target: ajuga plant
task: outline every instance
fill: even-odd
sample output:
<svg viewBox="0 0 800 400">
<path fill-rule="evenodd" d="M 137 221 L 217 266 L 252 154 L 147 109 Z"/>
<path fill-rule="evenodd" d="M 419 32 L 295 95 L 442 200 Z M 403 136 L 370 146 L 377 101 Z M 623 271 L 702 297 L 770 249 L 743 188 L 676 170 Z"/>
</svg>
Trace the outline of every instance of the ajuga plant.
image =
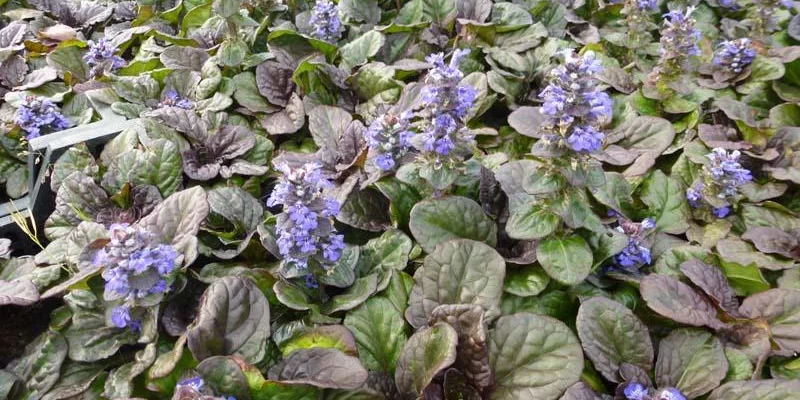
<svg viewBox="0 0 800 400">
<path fill-rule="evenodd" d="M 213 400 L 229 399 L 381 400 L 746 400 L 799 399 L 800 249 L 800 171 L 798 9 L 767 2 L 734 2 L 415 0 L 402 2 L 366 0 L 151 0 L 103 2 L 12 0 L 0 3 L 0 179 L 9 194 L 23 195 L 32 182 L 39 192 L 25 213 L 5 217 L 5 196 L 0 209 L 0 398 L 54 400 L 72 398 Z M 36 169 L 27 170 L 27 126 L 47 135 L 60 128 L 55 109 L 77 129 L 60 131 Z M 15 120 L 28 97 L 42 103 L 45 111 L 19 125 Z M 30 235 L 43 249 L 26 247 L 19 235 Z M 93 139 L 65 149 L 77 133 Z M 9 218 L 26 226 L 7 236 Z"/>
<path fill-rule="evenodd" d="M 304 278 L 307 286 L 312 289 L 318 287 L 316 274 L 333 275 L 336 261 L 340 258 L 345 247 L 342 235 L 338 234 L 333 226 L 333 218 L 339 214 L 340 204 L 336 199 L 324 194 L 324 190 L 332 188 L 332 184 L 322 173 L 320 164 L 309 164 L 293 169 L 283 163 L 276 167 L 283 175 L 267 201 L 267 205 L 271 207 L 279 205 L 283 206 L 283 213 L 278 215 L 276 229 L 278 237 L 276 241 L 284 261 L 282 272 L 286 278 Z"/>
<path fill-rule="evenodd" d="M 657 26 L 654 22 L 654 14 L 659 8 L 658 1 L 650 0 L 628 0 L 618 2 L 623 5 L 621 12 L 625 17 L 625 23 L 629 33 L 627 47 L 637 49 L 649 43 L 652 39 L 651 31 L 655 30 Z"/>
<path fill-rule="evenodd" d="M 739 163 L 740 151 L 729 152 L 725 149 L 717 148 L 707 155 L 708 163 L 704 165 L 698 179 L 685 193 L 691 207 L 697 210 L 704 210 L 711 213 L 715 218 L 724 218 L 728 216 L 740 198 L 739 187 L 753 180 L 751 172 Z"/>
<path fill-rule="evenodd" d="M 470 111 L 475 101 L 477 93 L 475 88 L 468 83 L 461 83 L 464 76 L 459 67 L 462 58 L 470 53 L 470 49 L 455 49 L 450 57 L 450 61 L 446 63 L 444 53 L 429 54 L 425 59 L 432 67 L 424 78 L 419 101 L 415 106 L 418 119 L 417 128 L 419 132 L 409 140 L 419 153 L 415 163 L 420 177 L 437 190 L 444 190 L 453 184 L 464 167 L 464 161 L 470 154 L 474 145 L 474 136 L 466 125 Z"/>
<path fill-rule="evenodd" d="M 692 15 L 696 9 L 693 5 L 683 9 L 675 9 L 664 15 L 660 36 L 660 56 L 657 64 L 648 77 L 648 85 L 652 88 L 650 96 L 660 99 L 668 96 L 670 92 L 686 93 L 689 89 L 686 87 L 693 84 L 692 75 L 697 62 L 697 58 L 701 53 L 698 43 L 702 36 L 701 31 L 695 27 L 696 21 Z"/>
<path fill-rule="evenodd" d="M 792 0 L 759 0 L 751 3 L 747 9 L 748 14 L 748 18 L 743 22 L 750 27 L 753 37 L 762 41 L 771 40 L 768 36 L 778 28 L 777 21 L 779 12 L 784 8 L 792 8 L 795 2 Z"/>
<path fill-rule="evenodd" d="M 705 64 L 699 69 L 700 73 L 707 76 L 698 80 L 699 84 L 706 87 L 714 89 L 721 89 L 741 82 L 749 77 L 751 73 L 751 66 L 757 55 L 752 40 L 748 38 L 740 38 L 738 39 L 721 41 L 715 49 L 714 55 L 711 64 Z"/>
<path fill-rule="evenodd" d="M 70 127 L 72 124 L 61 112 L 58 106 L 51 101 L 47 99 L 34 96 L 27 96 L 20 104 L 15 118 L 15 122 L 21 130 L 25 132 L 25 137 L 29 140 L 40 136 L 47 133 L 59 131 Z"/>
</svg>

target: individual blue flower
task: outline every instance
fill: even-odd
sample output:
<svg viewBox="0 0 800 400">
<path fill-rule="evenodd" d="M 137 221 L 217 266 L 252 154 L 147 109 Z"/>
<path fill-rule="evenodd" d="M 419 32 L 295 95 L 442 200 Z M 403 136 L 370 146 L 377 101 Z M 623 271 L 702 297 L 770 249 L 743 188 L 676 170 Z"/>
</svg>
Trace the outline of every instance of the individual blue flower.
<svg viewBox="0 0 800 400">
<path fill-rule="evenodd" d="M 365 139 L 370 151 L 371 158 L 375 165 L 383 171 L 387 171 L 391 170 L 395 167 L 398 160 L 407 154 L 411 147 L 411 139 L 413 134 L 410 130 L 410 112 L 405 112 L 398 116 L 391 112 L 387 112 L 374 120 L 367 129 L 364 134 Z"/>
<path fill-rule="evenodd" d="M 33 96 L 26 96 L 19 106 L 14 121 L 23 131 L 27 133 L 26 138 L 29 140 L 40 136 L 45 133 L 51 133 L 69 128 L 72 124 L 61 112 L 59 108 L 50 100 Z"/>
<path fill-rule="evenodd" d="M 646 11 L 654 11 L 658 9 L 658 0 L 636 0 L 636 4 L 639 10 Z"/>
<path fill-rule="evenodd" d="M 177 384 L 177 388 L 184 387 L 190 387 L 198 392 L 202 392 L 205 386 L 204 380 L 199 376 L 195 376 L 193 377 L 187 378 L 180 380 Z"/>
<path fill-rule="evenodd" d="M 309 163 L 294 169 L 285 164 L 276 165 L 276 169 L 284 173 L 267 201 L 269 207 L 283 205 L 284 212 L 279 215 L 277 221 L 277 245 L 287 267 L 292 266 L 302 270 L 308 269 L 309 263 L 313 260 L 329 272 L 333 274 L 333 265 L 340 257 L 345 247 L 343 236 L 337 233 L 334 227 L 332 218 L 339 214 L 340 203 L 333 198 L 324 194 L 324 190 L 331 188 L 332 184 L 323 175 L 319 164 Z"/>
<path fill-rule="evenodd" d="M 625 396 L 627 400 L 645 400 L 648 393 L 648 389 L 643 385 L 637 382 L 631 382 L 626 385 L 623 391 Z"/>
<path fill-rule="evenodd" d="M 332 43 L 338 42 L 341 38 L 343 28 L 338 15 L 338 6 L 333 2 L 329 0 L 317 0 L 311 12 L 311 16 L 309 22 L 312 28 L 311 35 L 318 39 Z"/>
<path fill-rule="evenodd" d="M 112 310 L 111 323 L 118 327 L 128 327 L 137 331 L 139 322 L 131 317 L 133 307 L 140 305 L 140 301 L 148 296 L 164 294 L 169 288 L 168 277 L 175 270 L 178 254 L 172 246 L 155 243 L 155 237 L 144 229 L 124 224 L 114 224 L 109 227 L 110 241 L 92 257 L 95 264 L 103 267 L 102 276 L 105 282 L 104 299 L 113 302 L 121 301 L 123 303 Z"/>
<path fill-rule="evenodd" d="M 753 48 L 750 39 L 746 38 L 742 38 L 734 40 L 726 41 L 722 42 L 718 45 L 714 55 L 713 64 L 724 68 L 733 73 L 740 73 L 753 62 L 757 54 Z"/>
<path fill-rule="evenodd" d="M 84 54 L 83 59 L 90 68 L 90 76 L 95 77 L 105 73 L 114 72 L 123 67 L 126 63 L 123 58 L 115 54 L 119 49 L 104 37 L 95 42 L 91 40 L 88 41 L 89 50 Z"/>
<path fill-rule="evenodd" d="M 449 63 L 445 63 L 443 53 L 432 54 L 426 57 L 426 61 L 433 65 L 426 78 L 421 97 L 421 107 L 426 116 L 421 135 L 423 153 L 438 162 L 444 159 L 452 159 L 451 154 L 457 147 L 468 147 L 473 144 L 474 136 L 466 126 L 466 120 L 477 96 L 477 91 L 473 86 L 460 84 L 464 74 L 458 68 L 461 59 L 469 53 L 469 49 L 456 49 L 452 55 Z"/>
<path fill-rule="evenodd" d="M 655 221 L 651 218 L 646 218 L 640 223 L 636 223 L 616 213 L 618 224 L 616 230 L 628 236 L 628 245 L 619 253 L 612 257 L 612 266 L 611 270 L 621 272 L 636 273 L 642 266 L 651 264 L 652 260 L 650 248 L 646 245 L 645 240 L 646 236 L 655 229 Z"/>
<path fill-rule="evenodd" d="M 167 89 L 162 95 L 162 99 L 157 106 L 162 107 L 176 107 L 181 108 L 186 110 L 190 110 L 194 108 L 195 104 L 194 102 L 186 98 L 181 97 L 177 91 L 173 89 Z"/>
<path fill-rule="evenodd" d="M 733 10 L 735 10 L 739 8 L 739 6 L 736 1 L 737 0 L 719 0 L 718 2 L 721 7 L 726 8 Z"/>
<path fill-rule="evenodd" d="M 654 398 L 654 400 L 687 400 L 685 396 L 677 389 L 673 388 L 667 388 L 659 391 L 659 392 Z"/>
<path fill-rule="evenodd" d="M 123 328 L 128 326 L 132 322 L 130 312 L 130 307 L 126 305 L 122 305 L 113 309 L 111 315 L 111 320 L 114 325 L 119 328 Z"/>
<path fill-rule="evenodd" d="M 695 21 L 691 16 L 695 8 L 691 6 L 684 12 L 678 10 L 674 10 L 664 15 L 664 20 L 663 27 L 661 31 L 660 48 L 660 52 L 661 56 L 656 70 L 657 74 L 672 75 L 678 75 L 687 71 L 690 65 L 692 58 L 701 54 L 698 42 L 702 36 L 701 32 L 695 27 Z"/>
<path fill-rule="evenodd" d="M 591 153 L 600 149 L 605 137 L 600 128 L 611 120 L 613 103 L 609 95 L 598 88 L 599 82 L 596 77 L 603 69 L 599 61 L 595 59 L 594 54 L 590 52 L 581 57 L 569 50 L 565 54 L 565 60 L 563 64 L 555 68 L 550 72 L 548 84 L 538 96 L 543 100 L 541 111 L 547 118 L 541 129 L 548 141 L 565 144 L 574 151 L 580 153 Z"/>
<path fill-rule="evenodd" d="M 605 135 L 592 126 L 575 126 L 567 140 L 567 142 L 572 149 L 577 152 L 591 153 L 600 149 Z"/>
</svg>

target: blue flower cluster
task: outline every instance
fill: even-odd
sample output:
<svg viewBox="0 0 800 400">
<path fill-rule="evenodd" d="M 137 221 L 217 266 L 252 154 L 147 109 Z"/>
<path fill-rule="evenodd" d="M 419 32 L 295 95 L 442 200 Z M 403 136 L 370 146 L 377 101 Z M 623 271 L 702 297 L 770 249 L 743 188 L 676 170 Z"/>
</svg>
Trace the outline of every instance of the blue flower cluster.
<svg viewBox="0 0 800 400">
<path fill-rule="evenodd" d="M 731 203 L 739 194 L 738 188 L 753 179 L 750 171 L 739 164 L 740 152 L 736 151 L 729 153 L 725 149 L 715 148 L 706 156 L 710 161 L 708 165 L 704 165 L 701 176 L 695 184 L 686 191 L 686 196 L 689 203 L 693 208 L 702 208 L 705 202 L 710 206 L 711 212 L 718 218 L 724 218 L 728 216 L 731 210 Z"/>
<path fill-rule="evenodd" d="M 40 136 L 44 133 L 49 133 L 59 131 L 70 127 L 72 124 L 61 112 L 59 108 L 54 103 L 47 99 L 39 98 L 35 96 L 27 96 L 22 102 L 19 107 L 14 122 L 27 134 L 26 137 L 29 140 Z"/>
<path fill-rule="evenodd" d="M 421 105 L 426 113 L 430 113 L 430 119 L 425 122 L 421 135 L 423 146 L 423 152 L 439 162 L 443 156 L 449 156 L 453 150 L 459 147 L 468 147 L 473 143 L 474 137 L 469 129 L 465 126 L 467 115 L 474 103 L 477 96 L 477 90 L 472 86 L 459 84 L 464 75 L 458 68 L 461 58 L 470 53 L 469 49 L 456 49 L 453 53 L 449 63 L 445 63 L 443 53 L 432 54 L 426 57 L 426 61 L 434 66 L 429 72 L 425 80 L 425 85 L 422 90 L 422 96 Z"/>
<path fill-rule="evenodd" d="M 677 389 L 673 388 L 668 388 L 660 390 L 653 396 L 650 396 L 648 388 L 637 382 L 631 382 L 624 387 L 623 392 L 627 400 L 687 400 L 685 396 Z"/>
<path fill-rule="evenodd" d="M 561 143 L 565 139 L 568 146 L 576 152 L 589 153 L 599 150 L 605 137 L 600 128 L 611 120 L 613 102 L 606 92 L 599 90 L 596 75 L 602 71 L 602 67 L 591 51 L 582 57 L 576 55 L 570 50 L 565 55 L 565 63 L 551 71 L 549 83 L 539 95 L 543 101 L 542 112 L 549 120 L 542 126 L 548 133 L 544 140 Z"/>
<path fill-rule="evenodd" d="M 654 220 L 650 218 L 646 218 L 640 223 L 636 223 L 629 220 L 613 211 L 610 215 L 616 217 L 618 221 L 618 225 L 616 230 L 628 236 L 628 245 L 619 253 L 613 256 L 612 261 L 612 265 L 608 270 L 626 273 L 637 273 L 642 266 L 652 264 L 652 259 L 650 249 L 645 243 L 645 239 L 648 234 L 653 231 L 656 225 Z"/>
<path fill-rule="evenodd" d="M 83 59 L 91 69 L 90 74 L 93 78 L 108 72 L 114 72 L 126 65 L 126 61 L 121 57 L 114 54 L 119 50 L 113 44 L 104 37 L 100 39 L 96 42 L 91 40 L 88 41 L 89 49 L 87 53 L 83 56 Z"/>
<path fill-rule="evenodd" d="M 630 0 L 625 2 L 625 6 L 634 8 L 640 11 L 654 11 L 658 9 L 658 0 Z M 618 4 L 623 3 L 623 0 L 613 0 L 608 3 L 614 4 Z"/>
<path fill-rule="evenodd" d="M 182 379 L 176 384 L 175 391 L 175 396 L 172 398 L 201 398 L 205 400 L 236 400 L 235 396 L 218 396 L 220 397 L 204 396 L 200 397 L 203 393 L 208 392 L 204 380 L 199 376 L 193 376 L 193 377 Z"/>
<path fill-rule="evenodd" d="M 658 0 L 636 0 L 636 4 L 637 8 L 641 11 L 654 11 L 658 9 Z"/>
<path fill-rule="evenodd" d="M 410 112 L 405 112 L 399 115 L 388 112 L 375 119 L 364 133 L 365 140 L 372 154 L 371 158 L 376 166 L 383 171 L 388 171 L 393 169 L 396 165 L 397 161 L 407 153 L 411 146 L 411 140 L 413 133 L 409 130 L 411 114 Z"/>
<path fill-rule="evenodd" d="M 726 41 L 722 42 L 718 45 L 714 55 L 713 64 L 722 67 L 731 72 L 736 74 L 740 73 L 748 66 L 752 63 L 757 54 L 752 47 L 750 38 L 741 38 L 734 40 Z"/>
<path fill-rule="evenodd" d="M 112 324 L 120 328 L 127 327 L 138 330 L 138 322 L 131 317 L 132 308 L 140 305 L 142 300 L 151 295 L 161 295 L 169 289 L 168 280 L 169 276 L 175 269 L 178 254 L 172 246 L 155 243 L 154 236 L 142 229 L 125 224 L 114 224 L 109 227 L 110 240 L 105 247 L 96 253 L 93 262 L 104 267 L 102 276 L 105 281 L 104 299 L 108 301 L 121 301 L 122 304 L 113 309 L 111 315 Z"/>
<path fill-rule="evenodd" d="M 162 95 L 162 99 L 158 106 L 161 107 L 174 107 L 181 108 L 186 110 L 190 110 L 194 108 L 195 104 L 194 102 L 188 99 L 181 97 L 176 90 L 170 89 L 165 91 Z"/>
<path fill-rule="evenodd" d="M 664 26 L 661 32 L 660 46 L 660 52 L 661 56 L 657 70 L 659 74 L 674 75 L 681 74 L 689 67 L 692 57 L 699 56 L 701 52 L 698 46 L 698 42 L 702 36 L 701 32 L 694 27 L 695 21 L 691 16 L 695 8 L 690 5 L 685 13 L 678 10 L 674 10 L 664 15 Z"/>
<path fill-rule="evenodd" d="M 338 234 L 333 225 L 333 218 L 339 213 L 340 203 L 332 197 L 324 195 L 323 191 L 333 186 L 322 174 L 321 165 L 314 163 L 309 163 L 299 168 L 293 169 L 282 163 L 275 168 L 284 174 L 266 202 L 269 207 L 282 205 L 284 212 L 277 217 L 277 242 L 280 253 L 285 258 L 286 266 L 293 266 L 302 270 L 308 269 L 310 260 L 314 260 L 329 273 L 333 273 L 333 264 L 340 258 L 345 246 L 342 235 Z M 306 274 L 308 287 L 314 287 L 316 283 L 311 275 Z"/>
<path fill-rule="evenodd" d="M 327 42 L 334 43 L 338 42 L 342 36 L 343 27 L 338 15 L 338 6 L 330 0 L 317 0 L 312 12 L 309 22 L 313 29 L 311 33 L 313 37 Z"/>
</svg>

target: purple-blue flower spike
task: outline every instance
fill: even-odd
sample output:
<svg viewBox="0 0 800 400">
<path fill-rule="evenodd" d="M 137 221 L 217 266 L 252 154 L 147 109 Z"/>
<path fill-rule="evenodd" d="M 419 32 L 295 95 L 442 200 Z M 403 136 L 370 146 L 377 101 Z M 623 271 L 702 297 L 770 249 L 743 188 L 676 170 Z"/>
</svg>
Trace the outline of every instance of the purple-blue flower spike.
<svg viewBox="0 0 800 400">
<path fill-rule="evenodd" d="M 611 120 L 613 103 L 608 94 L 598 88 L 598 81 L 596 77 L 603 69 L 591 52 L 581 57 L 576 55 L 570 50 L 565 55 L 565 62 L 551 71 L 548 84 L 538 96 L 543 101 L 542 112 L 548 119 L 542 127 L 553 134 L 547 135 L 547 140 L 562 141 L 572 150 L 579 153 L 592 153 L 600 149 L 606 135 L 599 129 Z"/>
<path fill-rule="evenodd" d="M 121 304 L 111 311 L 111 323 L 120 328 L 128 327 L 137 331 L 139 322 L 132 317 L 131 313 L 141 300 L 151 295 L 163 294 L 169 290 L 168 279 L 176 268 L 177 251 L 170 245 L 156 243 L 153 236 L 144 229 L 124 224 L 114 224 L 109 227 L 110 242 L 95 255 L 93 262 L 104 268 L 102 276 L 105 281 L 104 299 L 113 302 L 121 301 Z"/>
<path fill-rule="evenodd" d="M 343 28 L 338 15 L 338 6 L 333 2 L 329 0 L 317 0 L 311 12 L 309 23 L 312 27 L 311 35 L 320 40 L 332 43 L 336 43 L 341 39 Z"/>
<path fill-rule="evenodd" d="M 729 152 L 721 148 L 715 148 L 706 156 L 709 160 L 708 164 L 704 165 L 700 177 L 696 183 L 686 191 L 686 196 L 691 208 L 702 208 L 707 203 L 712 214 L 718 218 L 724 218 L 730 215 L 732 202 L 739 196 L 739 187 L 753 180 L 752 173 L 739 163 L 740 151 Z M 716 199 L 709 203 L 708 199 Z"/>
<path fill-rule="evenodd" d="M 90 74 L 93 78 L 104 73 L 115 72 L 126 65 L 125 59 L 115 54 L 119 49 L 104 37 L 96 41 L 88 40 L 89 49 L 83 57 L 83 59 L 90 68 Z"/>
<path fill-rule="evenodd" d="M 55 132 L 69 128 L 72 124 L 61 112 L 57 105 L 47 99 L 41 98 L 34 96 L 27 96 L 21 103 L 17 111 L 14 121 L 26 134 L 27 141 L 40 136 L 43 134 Z"/>
<path fill-rule="evenodd" d="M 332 188 L 333 184 L 322 174 L 321 165 L 314 163 L 309 163 L 294 169 L 283 163 L 275 167 L 283 174 L 267 201 L 267 205 L 271 207 L 282 205 L 284 212 L 277 217 L 277 244 L 287 266 L 293 266 L 301 270 L 307 269 L 312 258 L 330 273 L 333 273 L 334 263 L 340 258 L 345 246 L 342 235 L 338 234 L 333 225 L 333 218 L 340 212 L 340 205 L 337 200 L 324 194 L 324 190 Z M 308 280 L 307 283 L 311 288 L 317 281 Z"/>
<path fill-rule="evenodd" d="M 443 53 L 432 54 L 426 57 L 426 61 L 433 65 L 425 80 L 425 85 L 422 90 L 421 108 L 431 116 L 424 123 L 421 135 L 423 147 L 422 151 L 427 157 L 439 162 L 445 159 L 451 159 L 451 152 L 459 147 L 470 147 L 474 141 L 474 136 L 466 126 L 467 116 L 477 97 L 477 91 L 473 86 L 460 84 L 464 74 L 457 68 L 462 58 L 470 53 L 469 49 L 455 49 L 449 63 L 445 63 Z"/>
<path fill-rule="evenodd" d="M 746 38 L 739 39 L 721 42 L 717 47 L 714 55 L 713 64 L 722 67 L 732 73 L 736 74 L 740 73 L 753 62 L 757 54 L 753 48 L 750 39 Z"/>
<path fill-rule="evenodd" d="M 392 113 L 385 113 L 374 120 L 367 129 L 364 134 L 365 140 L 373 155 L 371 159 L 374 164 L 380 169 L 384 171 L 389 171 L 395 168 L 399 159 L 403 157 L 408 152 L 411 147 L 411 139 L 413 134 L 410 128 L 410 124 L 411 112 L 405 112 L 400 115 L 396 115 Z"/>
</svg>

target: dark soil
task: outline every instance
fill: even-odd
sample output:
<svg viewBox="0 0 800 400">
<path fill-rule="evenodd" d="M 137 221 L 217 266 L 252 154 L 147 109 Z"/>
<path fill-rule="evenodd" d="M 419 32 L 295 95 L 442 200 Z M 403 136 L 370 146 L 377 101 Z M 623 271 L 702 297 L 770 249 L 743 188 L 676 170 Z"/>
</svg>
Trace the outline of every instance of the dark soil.
<svg viewBox="0 0 800 400">
<path fill-rule="evenodd" d="M 4 368 L 10 361 L 20 357 L 23 353 L 26 345 L 34 340 L 37 336 L 48 328 L 51 311 L 62 305 L 61 299 L 55 298 L 42 301 L 29 306 L 18 306 L 12 305 L 0 306 L 0 368 Z"/>
</svg>

